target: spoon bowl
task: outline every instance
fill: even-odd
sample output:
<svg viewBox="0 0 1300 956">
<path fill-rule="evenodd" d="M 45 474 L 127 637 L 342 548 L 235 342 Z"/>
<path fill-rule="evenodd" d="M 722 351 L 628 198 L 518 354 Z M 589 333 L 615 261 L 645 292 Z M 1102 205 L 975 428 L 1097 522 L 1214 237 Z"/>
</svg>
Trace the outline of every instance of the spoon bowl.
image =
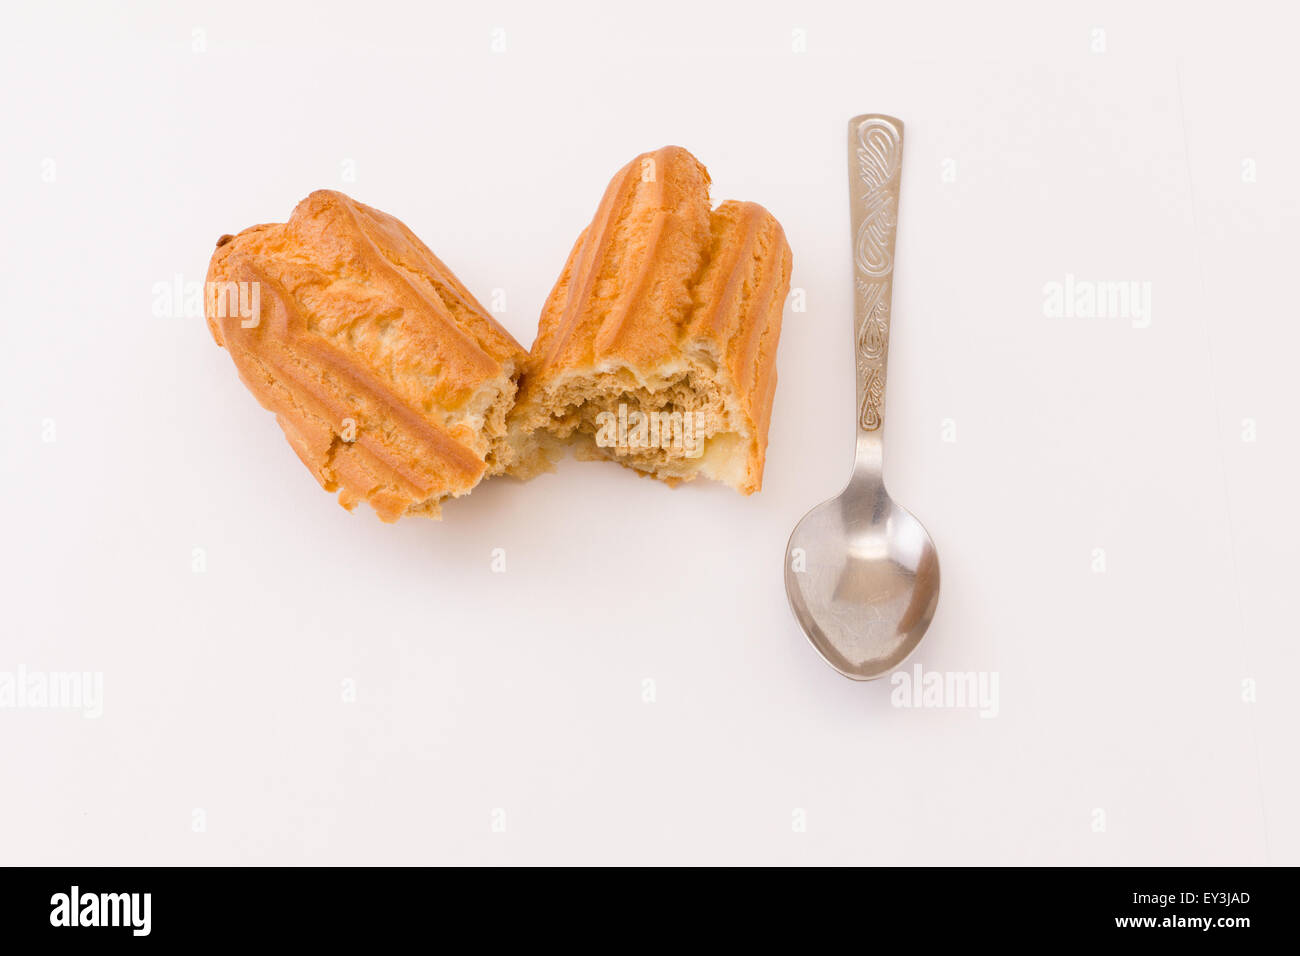
<svg viewBox="0 0 1300 956">
<path fill-rule="evenodd" d="M 797 524 L 786 547 L 785 586 L 795 618 L 814 647 L 828 663 L 847 678 L 872 680 L 898 667 L 917 646 L 933 618 L 938 600 L 940 578 L 936 547 L 923 526 L 909 511 L 892 501 L 879 482 L 873 489 L 852 481 L 840 495 L 813 508 Z"/>
</svg>

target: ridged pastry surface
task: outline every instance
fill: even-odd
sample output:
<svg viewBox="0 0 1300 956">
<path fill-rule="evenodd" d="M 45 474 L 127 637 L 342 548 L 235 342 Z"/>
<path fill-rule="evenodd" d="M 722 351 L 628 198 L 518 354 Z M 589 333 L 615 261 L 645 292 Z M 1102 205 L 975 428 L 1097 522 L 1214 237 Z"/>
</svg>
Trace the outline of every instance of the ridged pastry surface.
<svg viewBox="0 0 1300 956">
<path fill-rule="evenodd" d="M 465 493 L 486 474 L 503 470 L 505 420 L 527 352 L 489 315 L 447 267 L 400 220 L 332 191 L 317 191 L 299 203 L 287 223 L 255 226 L 219 241 L 208 271 L 207 319 L 214 340 L 228 350 L 246 387 L 275 415 L 291 445 L 326 490 L 337 491 L 344 508 L 366 500 L 386 522 L 414 512 L 437 516 L 440 499 Z M 233 306 L 234 297 L 255 284 L 258 315 L 255 322 Z"/>
<path fill-rule="evenodd" d="M 776 379 L 776 355 L 785 298 L 789 290 L 792 256 L 781 225 L 766 209 L 754 203 L 727 201 L 713 211 L 709 198 L 709 174 L 687 150 L 672 146 L 639 156 L 614 175 L 592 221 L 580 235 L 542 313 L 516 415 L 520 427 L 558 431 L 565 437 L 590 419 L 574 409 L 581 401 L 611 404 L 623 398 L 661 403 L 666 392 L 698 391 L 697 403 L 717 409 L 716 430 L 727 433 L 739 462 L 726 479 L 744 493 L 759 490 Z M 652 456 L 600 451 L 601 455 L 674 482 L 695 476 L 681 467 L 657 470 Z M 629 383 L 625 394 L 619 391 L 619 380 Z"/>
</svg>

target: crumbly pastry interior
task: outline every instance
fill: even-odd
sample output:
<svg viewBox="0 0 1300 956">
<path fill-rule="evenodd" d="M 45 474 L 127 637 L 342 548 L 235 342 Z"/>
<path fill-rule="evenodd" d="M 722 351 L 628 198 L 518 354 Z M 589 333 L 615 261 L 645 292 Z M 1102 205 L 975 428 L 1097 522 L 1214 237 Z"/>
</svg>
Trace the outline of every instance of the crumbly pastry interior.
<svg viewBox="0 0 1300 956">
<path fill-rule="evenodd" d="M 333 191 L 317 191 L 298 205 L 287 223 L 256 226 L 220 240 L 208 271 L 207 319 L 214 340 L 228 350 L 246 386 L 275 416 L 291 446 L 325 489 L 335 492 L 345 508 L 367 501 L 385 522 L 407 515 L 439 516 L 442 501 L 465 494 L 485 477 L 529 464 L 509 442 L 507 415 L 514 404 L 527 353 L 483 308 L 439 259 L 398 220 Z"/>
<path fill-rule="evenodd" d="M 710 209 L 708 172 L 689 152 L 677 146 L 638 156 L 613 178 L 592 222 L 580 236 L 546 305 L 510 426 L 518 444 L 532 442 L 553 457 L 557 445 L 570 444 L 579 458 L 605 458 L 673 484 L 704 475 L 749 494 L 760 489 L 775 380 L 775 357 L 791 266 L 791 253 L 779 223 L 760 205 L 730 201 Z"/>
</svg>

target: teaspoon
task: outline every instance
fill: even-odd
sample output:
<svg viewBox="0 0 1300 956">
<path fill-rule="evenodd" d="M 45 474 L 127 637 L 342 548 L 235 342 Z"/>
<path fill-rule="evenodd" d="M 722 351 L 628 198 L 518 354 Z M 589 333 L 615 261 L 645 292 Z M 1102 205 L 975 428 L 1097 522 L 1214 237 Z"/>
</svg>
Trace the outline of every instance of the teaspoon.
<svg viewBox="0 0 1300 956">
<path fill-rule="evenodd" d="M 939 592 L 939 569 L 935 545 L 918 519 L 888 496 L 882 478 L 882 435 L 895 241 L 897 229 L 903 134 L 903 122 L 888 116 L 872 114 L 855 117 L 849 124 L 849 162 L 854 261 L 855 347 L 857 373 L 857 445 L 852 476 L 840 495 L 813 508 L 797 523 L 787 546 L 784 576 L 788 598 L 798 623 L 821 656 L 842 675 L 859 681 L 877 678 L 899 666 L 919 643 L 934 616 Z"/>
</svg>

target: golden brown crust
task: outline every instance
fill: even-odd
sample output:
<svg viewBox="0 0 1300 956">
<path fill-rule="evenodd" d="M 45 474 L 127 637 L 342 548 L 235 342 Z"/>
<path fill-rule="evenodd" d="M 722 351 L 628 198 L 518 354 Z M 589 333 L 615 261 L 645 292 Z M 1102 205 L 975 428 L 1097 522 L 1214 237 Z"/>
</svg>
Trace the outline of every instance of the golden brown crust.
<svg viewBox="0 0 1300 956">
<path fill-rule="evenodd" d="M 255 226 L 219 241 L 208 271 L 207 320 L 214 339 L 231 353 L 242 380 L 264 406 L 274 412 L 293 449 L 328 491 L 337 491 L 344 508 L 366 500 L 386 522 L 412 512 L 437 515 L 439 499 L 465 493 L 496 467 L 497 441 L 490 419 L 496 410 L 500 432 L 526 353 L 434 255 L 400 221 L 337 192 L 321 190 L 302 200 L 287 223 Z M 254 320 L 231 305 L 241 289 L 255 290 L 259 313 Z"/>
<path fill-rule="evenodd" d="M 789 289 L 792 256 L 781 226 L 764 208 L 752 203 L 727 202 L 710 211 L 708 172 L 687 150 L 670 146 L 635 158 L 612 179 L 591 224 L 581 234 L 543 311 L 514 419 L 522 429 L 548 429 L 564 437 L 590 430 L 590 420 L 574 410 L 576 400 L 611 402 L 622 397 L 615 376 L 630 380 L 627 396 L 656 402 L 655 408 L 677 408 L 678 400 L 661 398 L 669 390 L 697 390 L 701 405 L 711 403 L 724 411 L 717 430 L 735 444 L 734 458 L 739 464 L 717 475 L 747 494 L 760 489 L 776 375 L 776 354 L 784 302 Z M 647 458 L 584 446 L 578 450 L 583 457 L 609 457 L 674 483 L 694 477 L 677 463 L 670 470 L 651 467 Z M 714 474 L 707 454 L 700 473 Z"/>
<path fill-rule="evenodd" d="M 760 489 L 776 382 L 776 355 L 781 329 L 784 305 L 790 286 L 792 255 L 782 227 L 766 209 L 754 203 L 726 201 L 712 214 L 713 242 L 703 274 L 693 290 L 693 309 L 687 325 L 686 340 L 694 343 L 707 342 L 721 360 L 724 381 L 729 381 L 749 427 L 750 448 L 743 491 L 748 494 Z"/>
<path fill-rule="evenodd" d="M 579 238 L 565 271 L 569 278 L 556 287 L 544 310 L 532 354 L 532 373 L 544 378 L 552 370 L 608 361 L 620 361 L 634 367 L 655 365 L 675 358 L 680 338 L 679 321 L 691 305 L 691 287 L 710 239 L 709 176 L 693 155 L 679 147 L 667 147 L 638 157 L 621 169 L 608 186 L 594 219 Z"/>
</svg>

